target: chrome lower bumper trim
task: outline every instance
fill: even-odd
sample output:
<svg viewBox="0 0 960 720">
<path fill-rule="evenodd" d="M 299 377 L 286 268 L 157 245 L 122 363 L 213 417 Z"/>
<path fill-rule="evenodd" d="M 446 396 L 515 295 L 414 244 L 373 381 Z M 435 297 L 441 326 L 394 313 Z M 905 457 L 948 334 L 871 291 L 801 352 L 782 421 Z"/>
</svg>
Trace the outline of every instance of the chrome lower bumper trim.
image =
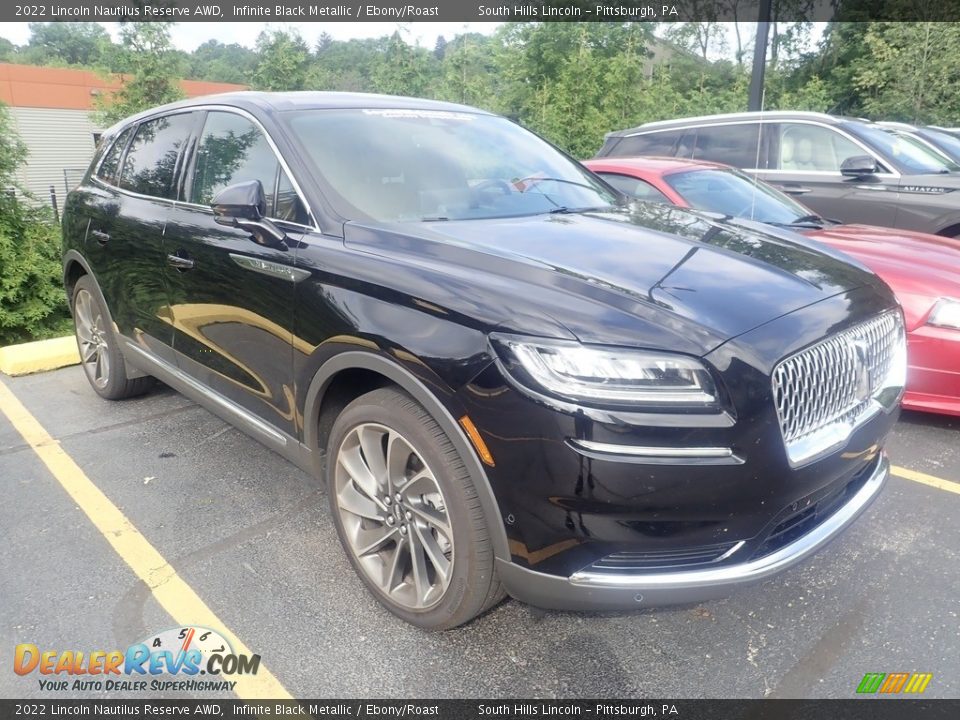
<svg viewBox="0 0 960 720">
<path fill-rule="evenodd" d="M 886 458 L 881 457 L 873 473 L 855 495 L 842 507 L 808 533 L 770 555 L 748 562 L 723 567 L 666 573 L 654 573 L 638 575 L 580 572 L 570 576 L 570 583 L 575 585 L 627 587 L 633 589 L 669 587 L 674 589 L 706 587 L 710 586 L 754 582 L 776 574 L 815 552 L 841 532 L 866 508 L 879 492 L 889 472 L 889 463 Z"/>
<path fill-rule="evenodd" d="M 768 556 L 755 560 L 732 565 L 687 571 L 634 574 L 579 571 L 569 578 L 539 572 L 501 559 L 497 559 L 497 572 L 509 594 L 519 600 L 538 607 L 565 610 L 612 610 L 691 603 L 727 596 L 736 589 L 774 576 L 815 553 L 849 526 L 879 494 L 889 474 L 889 462 L 882 456 L 864 484 L 845 505 L 807 534 Z"/>
</svg>

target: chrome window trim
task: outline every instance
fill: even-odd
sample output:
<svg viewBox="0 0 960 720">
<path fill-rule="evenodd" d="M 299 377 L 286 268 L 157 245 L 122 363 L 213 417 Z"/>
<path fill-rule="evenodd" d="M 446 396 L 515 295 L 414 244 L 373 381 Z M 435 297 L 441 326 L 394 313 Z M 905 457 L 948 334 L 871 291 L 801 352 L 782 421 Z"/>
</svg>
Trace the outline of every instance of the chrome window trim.
<svg viewBox="0 0 960 720">
<path fill-rule="evenodd" d="M 163 111 L 142 117 L 120 128 L 117 132 L 117 137 L 130 127 L 156 118 L 200 111 L 230 112 L 251 121 L 264 135 L 281 167 L 285 172 L 313 224 L 306 225 L 278 218 L 268 217 L 271 221 L 284 223 L 316 232 L 322 232 L 317 223 L 315 213 L 307 201 L 300 185 L 272 137 L 260 121 L 248 111 L 233 106 L 217 104 L 203 104 Z M 204 209 L 212 214 L 210 207 L 201 204 L 152 196 L 134 192 L 106 182 L 96 175 L 104 159 L 102 155 L 91 177 L 103 187 L 137 198 L 171 203 L 173 207 L 183 207 Z"/>
<path fill-rule="evenodd" d="M 621 135 L 610 133 L 611 137 L 628 137 L 643 134 L 642 128 L 672 129 L 674 128 L 681 129 L 691 126 L 706 126 L 700 120 L 735 119 L 742 119 L 747 121 L 758 120 L 762 117 L 774 121 L 778 121 L 799 116 L 803 119 L 816 120 L 823 122 L 838 121 L 835 117 L 828 114 L 812 111 L 772 111 L 752 111 L 736 113 L 725 113 L 713 115 L 688 117 L 678 120 L 653 121 L 633 129 Z M 715 124 L 732 124 L 719 122 Z"/>
<path fill-rule="evenodd" d="M 702 128 L 755 123 L 764 124 L 791 122 L 797 124 L 811 125 L 836 132 L 862 149 L 865 153 L 886 167 L 891 164 L 857 138 L 844 130 L 840 126 L 826 123 L 812 119 L 797 119 L 792 117 L 785 118 L 765 117 L 756 117 L 727 122 L 693 123 L 686 125 L 680 125 L 631 133 L 620 137 L 632 137 L 670 130 L 693 130 Z M 800 171 L 776 169 L 740 168 L 746 172 L 815 175 L 838 177 L 844 177 L 840 171 Z M 895 169 L 886 173 L 875 173 L 875 177 L 890 179 L 898 179 L 902 177 L 901 173 Z M 689 159 L 694 161 L 699 158 L 694 157 Z"/>
</svg>

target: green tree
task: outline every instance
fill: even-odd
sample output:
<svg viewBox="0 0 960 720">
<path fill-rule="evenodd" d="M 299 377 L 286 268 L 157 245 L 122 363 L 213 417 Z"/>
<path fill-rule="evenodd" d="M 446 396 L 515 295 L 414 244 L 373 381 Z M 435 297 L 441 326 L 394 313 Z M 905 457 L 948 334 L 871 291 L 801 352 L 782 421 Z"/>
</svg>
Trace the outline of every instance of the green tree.
<svg viewBox="0 0 960 720">
<path fill-rule="evenodd" d="M 127 23 L 121 30 L 122 47 L 132 72 L 132 77 L 125 77 L 121 89 L 109 95 L 97 98 L 99 120 L 106 125 L 148 108 L 174 101 L 183 97 L 178 81 L 182 70 L 173 49 L 170 37 L 170 23 Z"/>
<path fill-rule="evenodd" d="M 376 64 L 371 77 L 373 88 L 376 92 L 397 95 L 420 96 L 426 94 L 428 65 L 427 57 L 429 53 L 424 49 L 409 45 L 403 38 L 398 30 L 389 38 L 380 61 Z"/>
<path fill-rule="evenodd" d="M 189 77 L 218 82 L 242 84 L 247 82 L 257 63 L 258 57 L 254 50 L 235 43 L 227 44 L 211 39 L 197 47 L 189 57 Z"/>
<path fill-rule="evenodd" d="M 15 61 L 16 46 L 11 42 L 5 38 L 0 38 L 0 61 L 6 62 Z"/>
<path fill-rule="evenodd" d="M 305 90 L 311 58 L 309 48 L 297 31 L 265 30 L 258 36 L 256 47 L 257 63 L 250 76 L 251 84 L 257 89 L 270 91 Z"/>
<path fill-rule="evenodd" d="M 494 100 L 494 82 L 495 68 L 491 54 L 491 42 L 488 37 L 475 33 L 457 35 L 453 40 L 445 43 L 440 77 L 435 96 L 444 100 L 465 104 L 484 107 L 490 107 Z"/>
<path fill-rule="evenodd" d="M 879 119 L 892 119 L 920 123 L 955 123 L 960 111 L 960 93 L 957 88 L 960 81 L 960 28 L 956 23 L 924 22 L 920 23 L 872 23 L 865 37 L 867 52 L 854 66 L 853 83 L 862 94 L 863 109 L 867 115 Z"/>
<path fill-rule="evenodd" d="M 26 63 L 43 65 L 54 64 L 93 66 L 100 64 L 105 47 L 111 43 L 110 36 L 101 24 L 94 22 L 49 22 L 49 23 L 29 23 L 31 35 L 27 44 L 21 51 L 21 60 Z"/>
</svg>

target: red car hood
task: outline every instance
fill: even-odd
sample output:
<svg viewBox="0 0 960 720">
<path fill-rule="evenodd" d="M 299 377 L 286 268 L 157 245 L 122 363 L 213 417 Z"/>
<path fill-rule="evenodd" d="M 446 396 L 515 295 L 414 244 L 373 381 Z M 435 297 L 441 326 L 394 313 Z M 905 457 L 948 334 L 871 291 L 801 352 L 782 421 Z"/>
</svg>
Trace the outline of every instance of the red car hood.
<svg viewBox="0 0 960 720">
<path fill-rule="evenodd" d="M 924 320 L 937 298 L 944 296 L 960 298 L 960 240 L 921 233 L 865 225 L 845 224 L 817 230 L 803 230 L 804 234 L 852 256 L 875 272 L 893 289 L 904 308 L 908 329 L 911 329 Z"/>
</svg>

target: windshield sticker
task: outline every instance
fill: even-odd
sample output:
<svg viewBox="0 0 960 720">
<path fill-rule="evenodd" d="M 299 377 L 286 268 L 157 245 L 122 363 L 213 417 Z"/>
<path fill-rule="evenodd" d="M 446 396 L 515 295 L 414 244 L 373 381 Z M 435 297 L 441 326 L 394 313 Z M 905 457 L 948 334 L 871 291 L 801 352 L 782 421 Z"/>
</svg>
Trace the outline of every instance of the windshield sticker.
<svg viewBox="0 0 960 720">
<path fill-rule="evenodd" d="M 472 121 L 476 118 L 474 115 L 466 113 L 459 113 L 447 111 L 438 111 L 411 109 L 363 109 L 364 114 L 392 118 L 435 119 L 441 120 Z"/>
</svg>

